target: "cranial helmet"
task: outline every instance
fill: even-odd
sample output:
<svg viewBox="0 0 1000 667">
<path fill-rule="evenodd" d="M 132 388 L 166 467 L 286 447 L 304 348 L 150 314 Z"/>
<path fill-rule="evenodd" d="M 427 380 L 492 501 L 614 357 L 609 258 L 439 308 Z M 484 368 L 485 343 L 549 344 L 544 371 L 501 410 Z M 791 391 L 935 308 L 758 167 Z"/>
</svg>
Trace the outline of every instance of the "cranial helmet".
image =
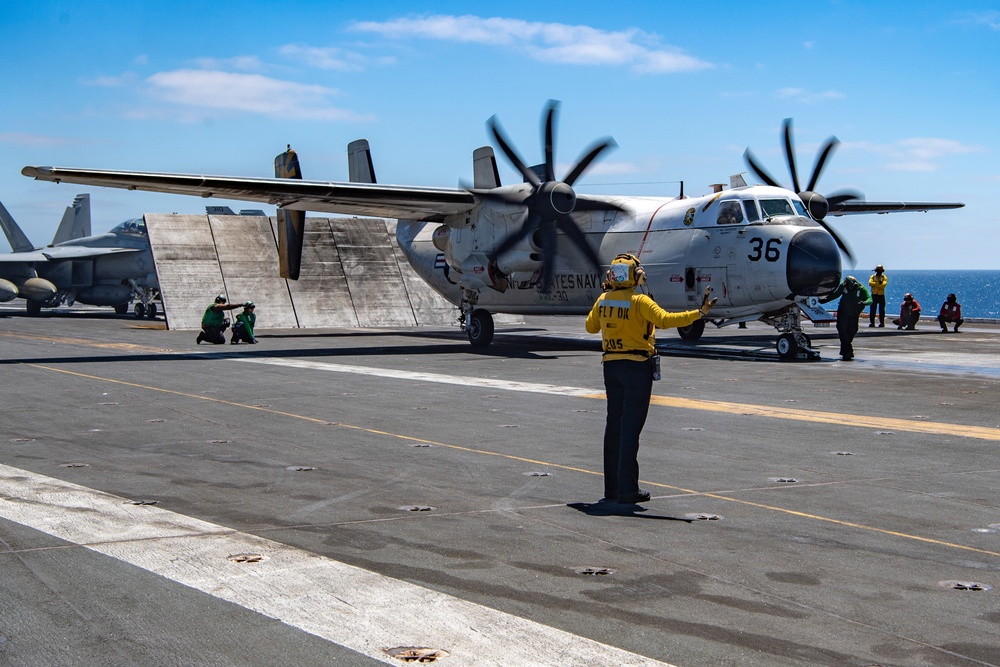
<svg viewBox="0 0 1000 667">
<path fill-rule="evenodd" d="M 913 299 L 913 295 L 910 293 L 906 293 L 904 296 L 904 300 L 911 300 Z"/>
<path fill-rule="evenodd" d="M 227 299 L 225 295 L 221 294 L 220 294 L 215 297 L 215 303 L 226 303 Z"/>
<path fill-rule="evenodd" d="M 618 255 L 612 262 L 606 276 L 607 282 L 610 287 L 615 289 L 628 288 L 644 284 L 646 279 L 645 272 L 638 258 L 630 254 L 624 253 Z"/>
<path fill-rule="evenodd" d="M 880 264 L 875 267 L 875 271 L 878 272 L 884 271 L 884 269 L 883 265 Z"/>
</svg>

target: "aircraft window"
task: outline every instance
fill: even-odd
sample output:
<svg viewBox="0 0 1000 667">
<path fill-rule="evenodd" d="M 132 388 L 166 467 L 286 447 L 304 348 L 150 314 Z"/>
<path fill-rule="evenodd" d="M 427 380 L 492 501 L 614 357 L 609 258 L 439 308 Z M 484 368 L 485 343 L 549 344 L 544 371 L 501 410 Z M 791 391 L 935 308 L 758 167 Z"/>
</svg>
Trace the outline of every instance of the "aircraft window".
<svg viewBox="0 0 1000 667">
<path fill-rule="evenodd" d="M 114 233 L 130 235 L 145 236 L 146 234 L 146 228 L 144 219 L 139 218 L 124 221 L 111 230 Z"/>
<path fill-rule="evenodd" d="M 786 216 L 796 215 L 788 199 L 761 199 L 760 204 L 765 217 Z"/>
<path fill-rule="evenodd" d="M 738 201 L 724 201 L 720 203 L 720 208 L 717 220 L 717 224 L 737 224 L 743 221 L 743 214 Z"/>
<path fill-rule="evenodd" d="M 759 221 L 760 217 L 754 200 L 750 199 L 742 201 L 748 222 L 755 222 Z"/>
<path fill-rule="evenodd" d="M 793 204 L 798 214 L 804 217 L 808 218 L 810 217 L 803 203 L 797 200 L 793 200 Z"/>
</svg>

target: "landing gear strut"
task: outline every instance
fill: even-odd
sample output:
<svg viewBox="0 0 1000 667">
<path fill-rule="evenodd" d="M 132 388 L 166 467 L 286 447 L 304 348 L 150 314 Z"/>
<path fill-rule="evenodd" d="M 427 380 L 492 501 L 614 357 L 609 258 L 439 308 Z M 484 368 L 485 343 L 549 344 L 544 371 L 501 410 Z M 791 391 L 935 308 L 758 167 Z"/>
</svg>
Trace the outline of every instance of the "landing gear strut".
<svg viewBox="0 0 1000 667">
<path fill-rule="evenodd" d="M 478 300 L 478 291 L 463 289 L 463 297 L 460 306 L 461 310 L 460 321 L 462 330 L 467 333 L 470 342 L 473 347 L 486 347 L 491 344 L 494 334 L 494 322 L 491 314 L 487 310 L 475 307 Z"/>
<path fill-rule="evenodd" d="M 761 319 L 776 328 L 780 333 L 776 342 L 776 350 L 780 359 L 784 360 L 807 359 L 811 360 L 820 358 L 819 352 L 811 347 L 811 340 L 801 329 L 802 316 L 798 307 L 793 305 L 785 308 L 775 314 Z"/>
</svg>

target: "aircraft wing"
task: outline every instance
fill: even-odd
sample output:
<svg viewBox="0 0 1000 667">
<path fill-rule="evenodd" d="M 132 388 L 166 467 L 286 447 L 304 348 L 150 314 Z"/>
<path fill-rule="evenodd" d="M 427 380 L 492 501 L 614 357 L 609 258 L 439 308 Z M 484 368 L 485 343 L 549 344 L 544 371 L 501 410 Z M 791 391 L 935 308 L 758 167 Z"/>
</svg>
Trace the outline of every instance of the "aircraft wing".
<svg viewBox="0 0 1000 667">
<path fill-rule="evenodd" d="M 9 253 L 0 254 L 0 263 L 25 263 L 88 259 L 113 254 L 139 252 L 141 248 L 97 248 L 81 246 L 49 247 L 27 252 Z"/>
<path fill-rule="evenodd" d="M 242 200 L 272 204 L 291 210 L 431 221 L 440 221 L 446 216 L 468 211 L 477 204 L 477 197 L 465 189 L 455 189 L 314 181 L 278 178 L 257 178 L 63 168 L 25 166 L 21 174 L 39 180 L 198 196 Z"/>
<path fill-rule="evenodd" d="M 946 202 L 871 202 L 860 199 L 853 199 L 831 205 L 829 215 L 844 215 L 899 212 L 924 212 L 932 210 L 954 209 L 964 207 L 964 203 Z"/>
</svg>

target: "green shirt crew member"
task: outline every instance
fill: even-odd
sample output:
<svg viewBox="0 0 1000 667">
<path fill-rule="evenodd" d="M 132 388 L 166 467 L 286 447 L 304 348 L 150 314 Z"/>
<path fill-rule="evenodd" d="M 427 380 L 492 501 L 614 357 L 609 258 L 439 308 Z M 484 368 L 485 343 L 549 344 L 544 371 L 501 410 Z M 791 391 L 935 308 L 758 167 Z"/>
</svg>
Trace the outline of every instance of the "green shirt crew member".
<svg viewBox="0 0 1000 667">
<path fill-rule="evenodd" d="M 607 398 L 607 416 L 604 437 L 604 500 L 622 503 L 646 502 L 651 498 L 649 492 L 639 488 L 639 474 L 637 458 L 640 434 L 646 420 L 652 390 L 655 328 L 683 327 L 691 324 L 706 315 L 718 299 L 708 300 L 711 288 L 707 288 L 701 309 L 681 312 L 666 312 L 647 294 L 634 292 L 636 288 L 645 283 L 645 273 L 638 259 L 628 253 L 617 256 L 610 266 L 605 283 L 605 292 L 596 301 L 586 320 L 585 329 L 591 333 L 601 333 L 603 348 L 603 372 Z"/>
<path fill-rule="evenodd" d="M 226 343 L 223 334 L 229 323 L 222 312 L 238 308 L 242 304 L 227 304 L 227 297 L 220 293 L 206 309 L 203 315 L 201 325 L 202 330 L 196 340 L 197 345 L 204 341 L 216 344 Z"/>
<path fill-rule="evenodd" d="M 254 333 L 254 327 L 256 319 L 255 314 L 255 305 L 251 300 L 244 304 L 244 311 L 235 317 L 237 321 L 233 326 L 231 344 L 237 344 L 242 341 L 251 344 L 257 344 Z"/>
<path fill-rule="evenodd" d="M 864 308 L 871 303 L 871 297 L 867 289 L 863 286 L 852 276 L 847 276 L 835 290 L 826 296 L 820 299 L 820 303 L 826 303 L 840 297 L 837 310 L 837 329 L 840 342 L 840 353 L 844 361 L 850 361 L 854 358 L 853 339 L 857 333 L 859 326 L 859 317 Z"/>
</svg>

